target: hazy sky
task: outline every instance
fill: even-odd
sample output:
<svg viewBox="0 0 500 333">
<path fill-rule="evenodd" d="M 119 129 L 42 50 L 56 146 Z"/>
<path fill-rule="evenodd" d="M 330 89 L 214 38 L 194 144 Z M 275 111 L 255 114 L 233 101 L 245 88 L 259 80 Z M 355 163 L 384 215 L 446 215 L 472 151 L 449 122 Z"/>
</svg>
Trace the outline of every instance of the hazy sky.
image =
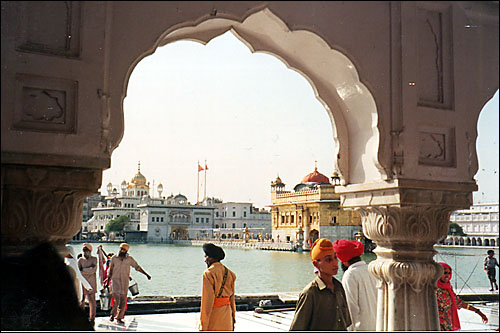
<svg viewBox="0 0 500 333">
<path fill-rule="evenodd" d="M 252 202 L 257 207 L 262 208 L 270 204 L 270 183 L 279 175 L 290 191 L 304 176 L 313 171 L 317 159 L 318 171 L 329 177 L 333 174 L 334 146 L 331 121 L 306 79 L 273 56 L 262 53 L 253 53 L 228 31 L 205 45 L 189 41 L 180 41 L 158 48 L 155 53 L 143 59 L 132 72 L 124 105 L 125 132 L 122 141 L 112 155 L 111 168 L 104 171 L 101 193 L 107 194 L 106 185 L 111 181 L 117 188 L 123 180 L 130 181 L 137 171 L 137 163 L 141 162 L 141 172 L 155 188 L 162 182 L 164 196 L 182 193 L 194 204 L 197 197 L 197 162 L 208 165 L 207 178 L 207 196 L 220 198 L 226 202 Z M 498 201 L 498 104 L 498 90 L 494 98 L 480 115 L 478 147 L 481 171 L 476 176 L 480 183 L 477 199 L 483 201 Z M 203 197 L 204 172 L 200 172 L 200 201 Z"/>
</svg>

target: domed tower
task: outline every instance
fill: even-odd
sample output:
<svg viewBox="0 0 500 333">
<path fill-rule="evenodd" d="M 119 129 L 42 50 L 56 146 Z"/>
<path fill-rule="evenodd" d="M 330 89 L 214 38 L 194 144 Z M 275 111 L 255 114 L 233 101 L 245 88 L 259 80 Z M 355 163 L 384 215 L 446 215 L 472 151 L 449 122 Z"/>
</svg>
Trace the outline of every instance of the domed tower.
<svg viewBox="0 0 500 333">
<path fill-rule="evenodd" d="M 138 163 L 138 171 L 131 180 L 131 181 L 128 186 L 128 191 L 131 196 L 141 197 L 145 195 L 149 195 L 149 183 L 150 182 L 146 183 L 146 178 L 140 171 L 140 160 Z"/>
<path fill-rule="evenodd" d="M 317 167 L 315 167 L 314 172 L 310 173 L 303 178 L 301 182 L 301 184 L 311 183 L 320 184 L 330 184 L 329 178 L 317 171 Z"/>
<path fill-rule="evenodd" d="M 317 189 L 318 184 L 319 185 L 331 185 L 331 184 L 328 178 L 317 170 L 317 166 L 315 166 L 314 171 L 308 174 L 304 177 L 303 178 L 301 182 L 294 187 L 294 191 L 306 191 L 314 189 Z"/>
<path fill-rule="evenodd" d="M 284 191 L 285 185 L 280 178 L 278 174 L 276 180 L 271 182 L 271 187 L 272 191 L 276 191 L 279 192 Z"/>
</svg>

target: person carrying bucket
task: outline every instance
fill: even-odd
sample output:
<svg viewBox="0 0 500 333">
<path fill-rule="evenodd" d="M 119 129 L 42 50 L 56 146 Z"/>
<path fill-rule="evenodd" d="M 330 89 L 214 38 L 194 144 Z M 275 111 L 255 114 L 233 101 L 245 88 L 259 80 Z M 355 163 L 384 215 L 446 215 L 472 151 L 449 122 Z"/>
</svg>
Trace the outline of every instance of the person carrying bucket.
<svg viewBox="0 0 500 333">
<path fill-rule="evenodd" d="M 123 320 L 125 315 L 126 309 L 127 294 L 129 286 L 130 267 L 133 267 L 137 271 L 143 273 L 150 280 L 151 276 L 142 269 L 132 256 L 127 253 L 130 247 L 127 243 L 121 243 L 118 255 L 112 256 L 107 279 L 105 283 L 107 287 L 111 281 L 112 294 L 114 299 L 113 305 L 111 311 L 110 321 L 113 321 L 116 317 L 118 324 L 124 324 Z"/>
</svg>

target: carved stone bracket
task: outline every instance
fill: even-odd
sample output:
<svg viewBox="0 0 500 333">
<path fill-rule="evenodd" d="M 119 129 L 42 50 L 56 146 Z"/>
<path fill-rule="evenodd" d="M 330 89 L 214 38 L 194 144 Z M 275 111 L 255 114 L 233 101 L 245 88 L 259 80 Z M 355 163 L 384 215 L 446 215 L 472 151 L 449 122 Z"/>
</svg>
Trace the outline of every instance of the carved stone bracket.
<svg viewBox="0 0 500 333">
<path fill-rule="evenodd" d="M 101 184 L 102 170 L 32 166 L 10 165 L 2 164 L 2 223 L 1 227 L 2 237 L 2 256 L 20 254 L 26 250 L 40 243 L 48 241 L 54 244 L 63 254 L 65 245 L 81 229 L 83 200 L 92 193 L 96 193 Z"/>
</svg>

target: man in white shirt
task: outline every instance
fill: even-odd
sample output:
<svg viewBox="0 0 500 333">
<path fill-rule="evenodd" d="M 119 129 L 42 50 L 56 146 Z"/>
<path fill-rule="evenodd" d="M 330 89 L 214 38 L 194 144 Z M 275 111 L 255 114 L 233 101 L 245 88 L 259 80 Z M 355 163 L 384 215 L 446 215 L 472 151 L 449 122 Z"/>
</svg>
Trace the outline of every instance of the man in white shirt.
<svg viewBox="0 0 500 333">
<path fill-rule="evenodd" d="M 342 284 L 345 291 L 351 317 L 352 323 L 348 328 L 349 331 L 376 331 L 376 325 L 377 299 L 376 277 L 368 271 L 368 265 L 360 258 L 364 251 L 364 244 L 358 241 L 336 240 L 333 245 L 337 258 L 341 261 L 344 272 L 342 280 Z"/>
</svg>

